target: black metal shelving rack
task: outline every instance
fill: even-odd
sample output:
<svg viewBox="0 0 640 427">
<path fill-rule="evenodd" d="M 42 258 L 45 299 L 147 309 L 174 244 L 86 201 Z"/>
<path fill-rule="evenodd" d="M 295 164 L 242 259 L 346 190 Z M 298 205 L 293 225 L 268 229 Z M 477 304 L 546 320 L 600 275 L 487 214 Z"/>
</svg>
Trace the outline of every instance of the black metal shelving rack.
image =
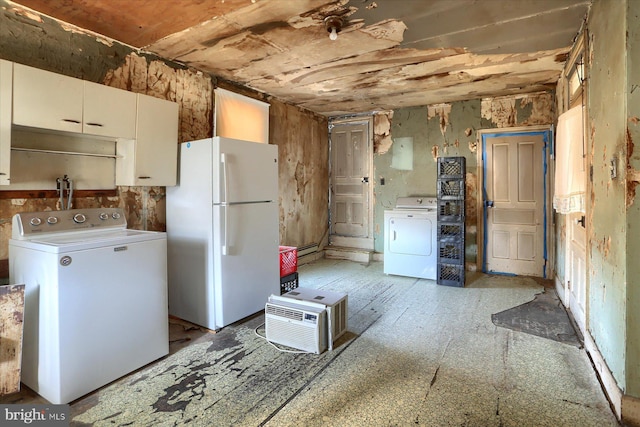
<svg viewBox="0 0 640 427">
<path fill-rule="evenodd" d="M 438 157 L 437 186 L 438 211 L 437 218 L 437 244 L 438 248 L 437 269 L 437 284 L 449 286 L 464 287 L 465 279 L 465 184 L 466 162 L 465 157 Z"/>
</svg>

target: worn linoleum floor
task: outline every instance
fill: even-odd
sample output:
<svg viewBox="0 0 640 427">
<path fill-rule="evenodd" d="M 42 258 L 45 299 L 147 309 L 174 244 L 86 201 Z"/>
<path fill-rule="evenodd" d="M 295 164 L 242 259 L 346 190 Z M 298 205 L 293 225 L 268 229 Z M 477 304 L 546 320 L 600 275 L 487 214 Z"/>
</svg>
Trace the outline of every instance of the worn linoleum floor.
<svg viewBox="0 0 640 427">
<path fill-rule="evenodd" d="M 349 331 L 333 350 L 319 355 L 282 353 L 255 334 L 254 328 L 263 333 L 261 313 L 213 334 L 174 319 L 171 324 L 171 354 L 71 404 L 71 425 L 122 426 L 409 426 L 618 426 L 584 349 L 572 345 L 493 325 L 491 315 L 533 300 L 544 288 L 534 279 L 470 275 L 465 288 L 438 287 L 434 281 L 383 275 L 382 263 L 362 264 L 325 259 L 299 267 L 300 286 L 349 293 Z M 2 403 L 38 401 L 27 389 L 17 395 L 3 398 Z"/>
</svg>

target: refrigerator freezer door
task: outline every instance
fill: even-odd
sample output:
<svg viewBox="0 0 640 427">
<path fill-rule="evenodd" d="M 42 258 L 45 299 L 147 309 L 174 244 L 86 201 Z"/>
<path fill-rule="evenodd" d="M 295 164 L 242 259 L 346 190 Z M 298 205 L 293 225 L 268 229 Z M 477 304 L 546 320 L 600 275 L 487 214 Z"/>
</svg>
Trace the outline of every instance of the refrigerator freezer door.
<svg viewBox="0 0 640 427">
<path fill-rule="evenodd" d="M 280 293 L 278 246 L 279 234 L 277 202 L 249 203 L 213 206 L 214 228 L 220 231 L 214 234 L 214 267 L 216 327 L 220 328 L 262 310 L 270 295 Z M 226 251 L 221 250 L 226 244 Z"/>
<path fill-rule="evenodd" d="M 213 271 L 211 258 L 212 250 L 212 201 L 211 197 L 213 185 L 211 172 L 212 144 L 211 138 L 182 143 L 180 149 L 180 173 L 178 186 L 167 187 L 166 226 L 167 227 L 169 314 L 211 329 L 215 329 L 215 316 L 213 304 L 214 293 L 212 281 Z"/>
<path fill-rule="evenodd" d="M 262 144 L 219 137 L 214 137 L 213 142 L 213 167 L 214 183 L 219 176 L 213 190 L 213 204 L 228 203 L 242 203 L 260 201 L 278 201 L 278 147 L 274 145 Z"/>
</svg>

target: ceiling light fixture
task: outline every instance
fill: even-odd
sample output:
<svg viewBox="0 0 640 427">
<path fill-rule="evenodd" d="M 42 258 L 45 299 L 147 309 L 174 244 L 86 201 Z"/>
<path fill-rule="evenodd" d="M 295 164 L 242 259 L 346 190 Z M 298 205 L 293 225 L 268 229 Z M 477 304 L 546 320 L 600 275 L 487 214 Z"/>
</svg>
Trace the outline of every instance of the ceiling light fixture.
<svg viewBox="0 0 640 427">
<path fill-rule="evenodd" d="M 325 18 L 324 21 L 326 30 L 330 33 L 328 37 L 332 40 L 336 40 L 338 35 L 342 28 L 343 22 L 342 18 L 338 16 L 333 15 Z"/>
</svg>

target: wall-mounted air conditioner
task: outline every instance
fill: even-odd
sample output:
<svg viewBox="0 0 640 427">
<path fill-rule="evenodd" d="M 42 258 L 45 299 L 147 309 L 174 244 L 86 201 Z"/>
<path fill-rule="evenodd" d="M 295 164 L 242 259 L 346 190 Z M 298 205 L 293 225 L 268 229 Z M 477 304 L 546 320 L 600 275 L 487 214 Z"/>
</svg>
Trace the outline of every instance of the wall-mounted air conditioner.
<svg viewBox="0 0 640 427">
<path fill-rule="evenodd" d="M 272 295 L 265 305 L 265 334 L 268 341 L 305 351 L 319 354 L 327 349 L 327 341 L 326 311 L 324 305 L 315 303 L 294 300 Z"/>
<path fill-rule="evenodd" d="M 347 311 L 348 301 L 348 295 L 344 293 L 308 288 L 298 287 L 280 297 L 285 298 L 289 298 L 301 302 L 319 303 L 325 306 L 327 312 L 328 340 L 328 346 L 329 350 L 333 350 L 333 345 L 337 339 L 347 331 L 348 323 L 348 315 Z"/>
</svg>

